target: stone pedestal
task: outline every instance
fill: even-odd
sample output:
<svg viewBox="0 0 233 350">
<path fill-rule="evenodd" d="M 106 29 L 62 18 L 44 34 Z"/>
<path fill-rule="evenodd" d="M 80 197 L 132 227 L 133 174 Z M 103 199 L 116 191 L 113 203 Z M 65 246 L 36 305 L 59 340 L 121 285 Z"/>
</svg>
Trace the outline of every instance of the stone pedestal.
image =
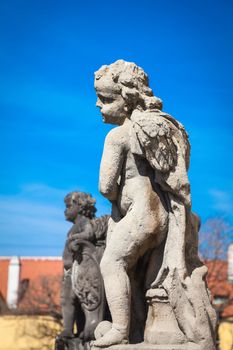
<svg viewBox="0 0 233 350">
<path fill-rule="evenodd" d="M 83 342 L 78 338 L 72 338 L 68 339 L 62 338 L 58 336 L 55 341 L 55 350 L 90 350 L 90 342 Z"/>
<path fill-rule="evenodd" d="M 144 338 L 145 342 L 152 344 L 183 344 L 187 341 L 184 335 L 181 331 L 179 327 L 173 311 L 168 300 L 167 294 L 164 289 L 151 289 L 147 292 L 146 296 L 149 307 L 145 329 Z"/>
<path fill-rule="evenodd" d="M 125 344 L 114 345 L 107 348 L 102 348 L 100 349 L 103 350 L 201 350 L 201 348 L 197 345 L 193 343 L 177 344 L 164 344 L 162 345 L 148 344 L 144 342 L 143 343 L 135 344 Z M 91 346 L 91 350 L 98 350 L 101 348 L 92 347 Z"/>
</svg>

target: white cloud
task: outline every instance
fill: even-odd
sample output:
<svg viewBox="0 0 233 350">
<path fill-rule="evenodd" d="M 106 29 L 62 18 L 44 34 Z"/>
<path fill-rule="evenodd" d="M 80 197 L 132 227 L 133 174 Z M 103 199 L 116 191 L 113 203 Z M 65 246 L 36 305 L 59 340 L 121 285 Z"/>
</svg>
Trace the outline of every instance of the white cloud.
<svg viewBox="0 0 233 350">
<path fill-rule="evenodd" d="M 31 217 L 35 215 L 38 217 L 43 216 L 47 216 L 57 217 L 62 214 L 61 208 L 64 207 L 63 202 L 64 197 L 68 191 L 63 190 L 49 187 L 49 186 L 42 184 L 27 184 L 22 186 L 20 191 L 16 194 L 12 195 L 0 195 L 0 207 L 1 213 L 5 212 L 13 215 L 22 214 L 26 215 Z"/>
<path fill-rule="evenodd" d="M 210 189 L 209 192 L 210 196 L 211 194 L 212 202 L 212 207 L 213 209 L 221 212 L 227 214 L 232 214 L 233 208 L 233 200 L 232 195 L 230 192 L 224 191 L 217 189 Z"/>
<path fill-rule="evenodd" d="M 61 255 L 65 240 L 66 235 L 71 225 L 71 223 L 65 221 L 64 214 L 64 196 L 70 191 L 62 189 L 50 187 L 46 184 L 34 183 L 29 183 L 22 186 L 19 192 L 13 195 L 0 195 L 0 255 Z M 109 208 L 100 196 L 98 208 L 98 215 L 109 213 Z"/>
<path fill-rule="evenodd" d="M 43 184 L 25 184 L 19 193 L 12 195 L 0 195 L 0 210 L 1 214 L 0 225 L 1 229 L 0 240 L 0 246 L 1 248 L 0 255 L 4 254 L 3 247 L 5 247 L 13 245 L 14 249 L 12 253 L 21 255 L 20 248 L 30 246 L 32 250 L 31 255 L 41 254 L 46 255 L 46 245 L 50 246 L 54 244 L 57 248 L 57 254 L 61 253 L 66 234 L 71 224 L 65 221 L 63 212 L 64 210 L 63 198 L 68 191 L 49 187 Z M 40 247 L 43 247 L 43 252 L 38 251 Z"/>
</svg>

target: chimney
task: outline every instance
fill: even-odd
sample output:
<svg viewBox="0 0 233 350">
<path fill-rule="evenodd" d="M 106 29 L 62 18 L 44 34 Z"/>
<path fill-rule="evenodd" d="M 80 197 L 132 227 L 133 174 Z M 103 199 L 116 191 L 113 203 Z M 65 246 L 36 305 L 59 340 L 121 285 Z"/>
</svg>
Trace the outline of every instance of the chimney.
<svg viewBox="0 0 233 350">
<path fill-rule="evenodd" d="M 10 259 L 8 270 L 8 276 L 7 295 L 7 303 L 9 308 L 12 309 L 17 308 L 18 296 L 19 281 L 20 275 L 20 261 L 19 257 L 15 256 Z"/>
<path fill-rule="evenodd" d="M 232 244 L 228 246 L 228 282 L 233 284 L 233 244 Z"/>
</svg>

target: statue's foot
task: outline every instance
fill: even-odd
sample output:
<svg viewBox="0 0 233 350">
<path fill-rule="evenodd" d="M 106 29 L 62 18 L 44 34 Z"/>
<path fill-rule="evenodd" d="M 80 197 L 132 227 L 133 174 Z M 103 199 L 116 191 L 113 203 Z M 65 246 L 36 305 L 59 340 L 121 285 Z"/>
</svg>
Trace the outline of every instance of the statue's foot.
<svg viewBox="0 0 233 350">
<path fill-rule="evenodd" d="M 104 335 L 100 338 L 92 342 L 92 345 L 95 347 L 99 347 L 104 348 L 102 347 L 107 347 L 118 344 L 127 344 L 128 342 L 128 338 L 126 334 L 117 329 L 113 326 L 112 327 L 105 335 Z"/>
</svg>

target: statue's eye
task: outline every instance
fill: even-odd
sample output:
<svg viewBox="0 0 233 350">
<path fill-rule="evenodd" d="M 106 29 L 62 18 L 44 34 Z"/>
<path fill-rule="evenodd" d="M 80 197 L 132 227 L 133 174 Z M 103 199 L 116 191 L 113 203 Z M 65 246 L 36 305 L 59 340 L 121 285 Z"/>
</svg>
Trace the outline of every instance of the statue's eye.
<svg viewBox="0 0 233 350">
<path fill-rule="evenodd" d="M 100 100 L 103 104 L 108 104 L 113 102 L 115 100 L 113 98 L 105 97 L 101 95 L 98 96 Z"/>
</svg>

